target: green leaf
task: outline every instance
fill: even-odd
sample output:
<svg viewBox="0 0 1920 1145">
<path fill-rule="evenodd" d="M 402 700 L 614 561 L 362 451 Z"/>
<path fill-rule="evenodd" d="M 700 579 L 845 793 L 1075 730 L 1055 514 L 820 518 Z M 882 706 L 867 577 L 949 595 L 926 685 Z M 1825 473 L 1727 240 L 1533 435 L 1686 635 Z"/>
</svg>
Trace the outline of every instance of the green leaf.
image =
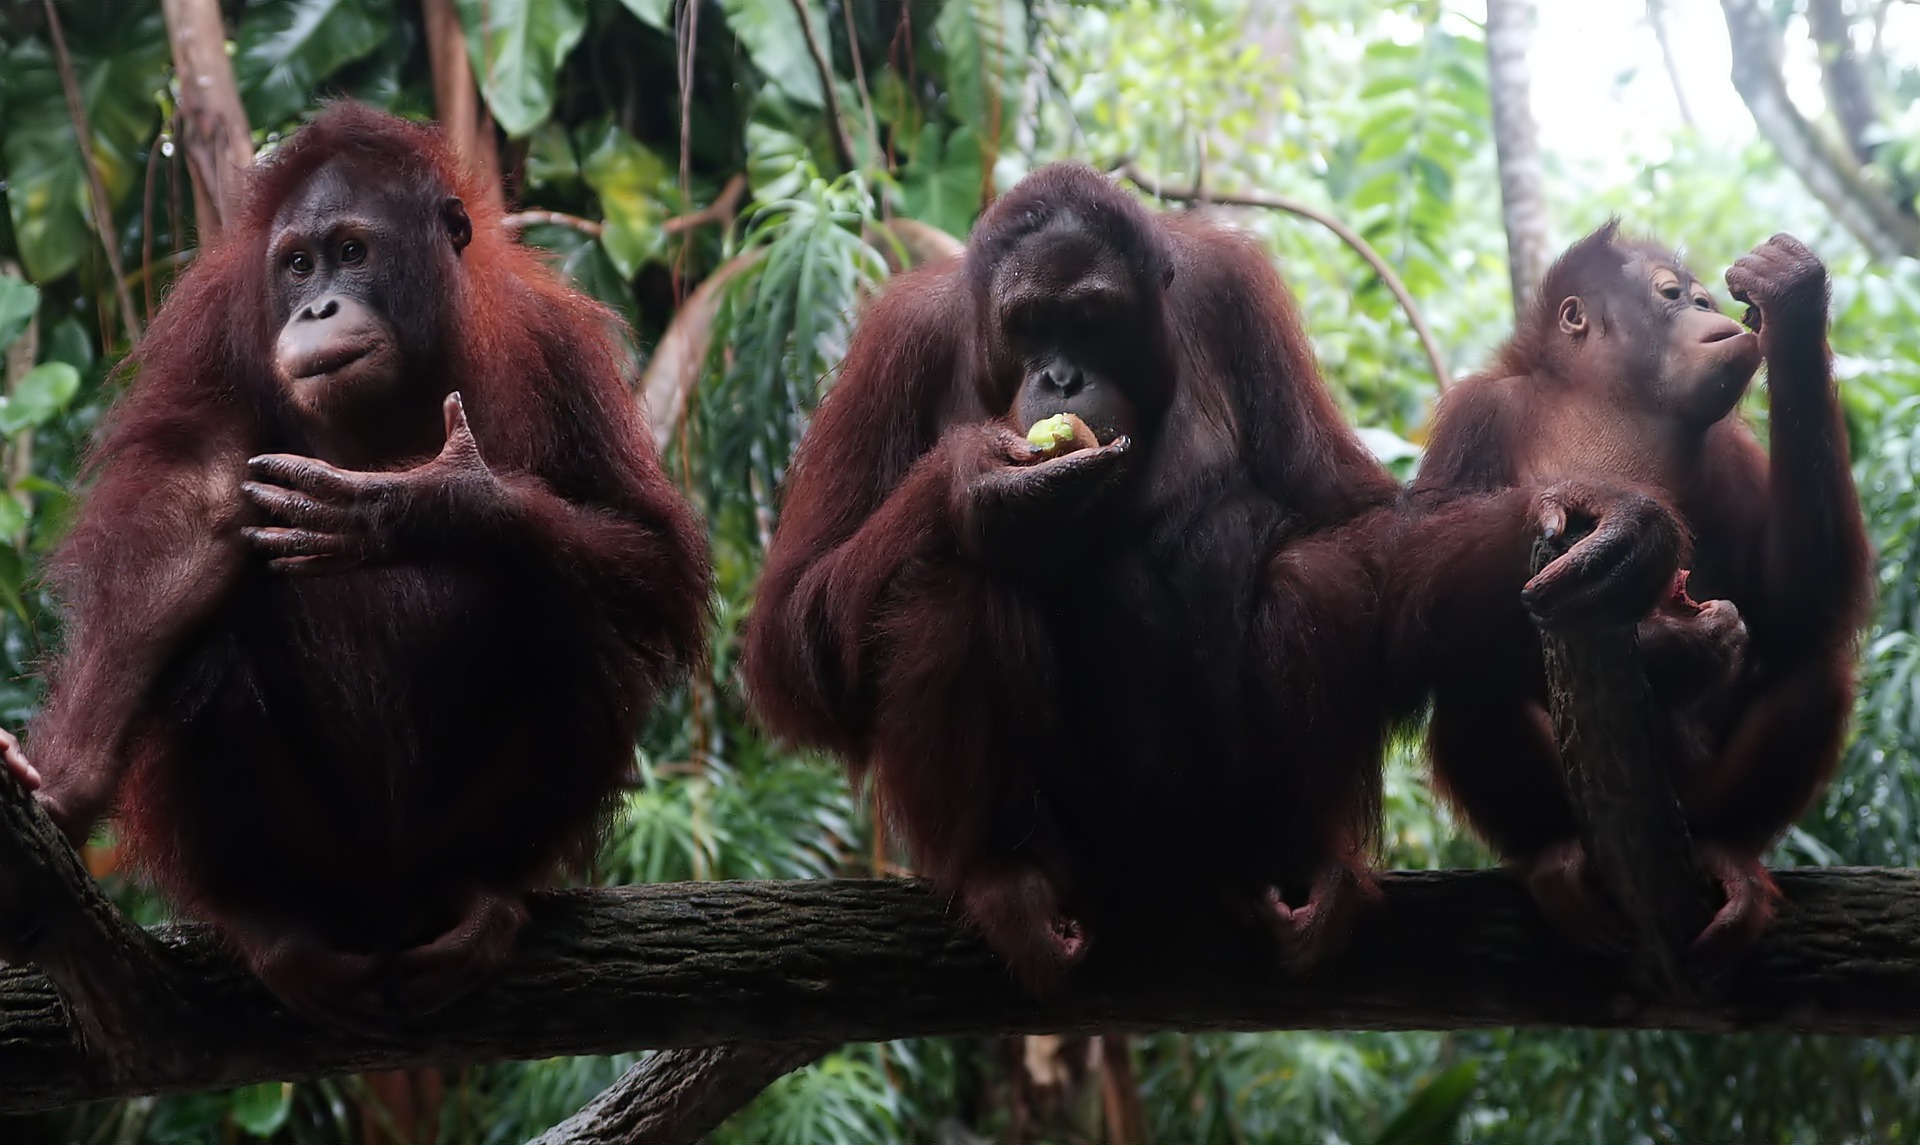
<svg viewBox="0 0 1920 1145">
<path fill-rule="evenodd" d="M 0 537 L 9 542 L 25 529 L 29 520 L 29 514 L 26 506 L 13 496 L 0 491 Z M 14 585 L 7 586 L 17 592 L 21 582 L 16 581 Z M 10 543 L 0 547 L 9 552 L 14 552 Z"/>
<path fill-rule="evenodd" d="M 31 568 L 18 550 L 9 545 L 0 545 L 0 603 L 24 622 L 32 623 L 24 599 L 24 590 L 31 573 Z M 0 529 L 4 529 L 6 538 L 17 537 L 26 527 L 28 515 L 24 507 L 12 497 L 0 497 Z"/>
<path fill-rule="evenodd" d="M 230 1108 L 233 1121 L 241 1129 L 253 1137 L 266 1138 L 273 1136 L 284 1126 L 291 1112 L 293 1091 L 292 1084 L 280 1082 L 268 1082 L 232 1091 Z"/>
<path fill-rule="evenodd" d="M 1460 1122 L 1476 1089 L 1479 1062 L 1465 1061 L 1451 1068 L 1421 1087 L 1403 1110 L 1374 1141 L 1372 1145 L 1448 1145 L 1459 1140 Z"/>
<path fill-rule="evenodd" d="M 580 162 L 568 129 L 558 122 L 548 121 L 531 135 L 526 160 L 526 177 L 530 188 L 550 188 L 574 183 L 581 177 Z"/>
<path fill-rule="evenodd" d="M 1026 78 L 1028 39 L 1025 5 L 1019 0 L 947 0 L 934 27 L 944 52 L 948 92 L 957 120 L 974 128 L 981 138 L 998 142 L 1006 137 L 1021 109 L 1020 90 Z"/>
<path fill-rule="evenodd" d="M 44 362 L 27 373 L 0 407 L 0 432 L 10 437 L 25 430 L 43 425 L 64 409 L 78 391 L 80 380 L 79 372 L 70 364 L 65 362 Z"/>
<path fill-rule="evenodd" d="M 643 22 L 659 30 L 670 33 L 672 29 L 672 17 L 674 0 L 621 0 L 625 7 Z"/>
<path fill-rule="evenodd" d="M 23 333 L 38 307 L 40 294 L 37 287 L 16 276 L 0 274 L 0 351 L 5 350 Z"/>
<path fill-rule="evenodd" d="M 729 27 L 745 48 L 755 67 L 779 90 L 793 100 L 812 108 L 825 106 L 819 74 L 808 48 L 806 38 L 791 0 L 721 0 Z M 808 0 L 814 35 L 827 44 L 825 14 L 818 0 Z"/>
<path fill-rule="evenodd" d="M 51 329 L 43 334 L 41 358 L 47 361 L 59 361 L 71 364 L 85 376 L 94 366 L 98 358 L 93 337 L 76 317 L 70 316 L 54 324 Z"/>
<path fill-rule="evenodd" d="M 559 269 L 583 292 L 615 309 L 630 323 L 635 319 L 634 297 L 627 280 L 612 263 L 603 244 L 570 227 L 539 225 L 527 228 L 521 237 L 524 243 L 552 251 L 559 255 Z"/>
<path fill-rule="evenodd" d="M 368 0 L 273 0 L 248 7 L 237 31 L 236 79 L 251 123 L 272 128 L 291 119 L 310 104 L 314 92 L 333 71 L 373 53 L 390 34 L 391 9 Z"/>
<path fill-rule="evenodd" d="M 474 72 L 480 79 L 483 96 L 498 122 L 510 136 L 527 135 L 551 115 L 560 67 L 585 32 L 587 0 L 456 0 L 467 38 Z"/>
<path fill-rule="evenodd" d="M 793 196 L 801 190 L 815 174 L 812 157 L 804 141 L 788 130 L 756 119 L 749 122 L 746 131 L 747 166 L 750 187 L 756 202 L 773 202 Z"/>
<path fill-rule="evenodd" d="M 94 242 L 81 149 L 77 146 L 67 103 L 44 35 L 22 37 L 0 60 L 0 92 L 6 124 L 0 146 L 0 171 L 6 172 L 7 198 L 18 251 L 30 279 L 46 283 L 70 273 Z M 120 205 L 138 183 L 140 153 L 152 137 L 159 111 L 153 95 L 166 87 L 169 71 L 168 41 L 158 5 L 126 5 L 105 30 L 86 37 L 69 32 L 74 67 L 92 130 L 95 160 L 111 205 Z"/>
<path fill-rule="evenodd" d="M 600 142 L 582 165 L 586 181 L 600 196 L 605 225 L 600 241 L 623 276 L 629 278 L 665 246 L 662 227 L 667 211 L 657 194 L 670 177 L 665 162 L 616 126 L 608 125 Z"/>
<path fill-rule="evenodd" d="M 911 162 L 900 174 L 901 205 L 909 217 L 935 226 L 953 235 L 966 236 L 980 207 L 983 185 L 983 171 L 979 136 L 970 128 L 962 125 L 943 141 L 938 124 L 929 123 L 923 128 Z"/>
</svg>

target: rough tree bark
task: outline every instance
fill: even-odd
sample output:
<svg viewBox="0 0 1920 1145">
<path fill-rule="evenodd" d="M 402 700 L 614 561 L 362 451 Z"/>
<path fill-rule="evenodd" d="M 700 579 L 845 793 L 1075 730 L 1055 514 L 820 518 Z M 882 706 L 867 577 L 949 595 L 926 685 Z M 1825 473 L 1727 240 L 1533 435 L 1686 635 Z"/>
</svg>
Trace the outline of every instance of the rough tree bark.
<svg viewBox="0 0 1920 1145">
<path fill-rule="evenodd" d="M 1531 108 L 1528 57 L 1532 15 L 1530 0 L 1487 0 L 1486 49 L 1498 171 L 1501 188 L 1504 225 L 1508 243 L 1512 302 L 1516 315 L 1522 317 L 1531 295 L 1551 260 L 1541 160 Z"/>
<path fill-rule="evenodd" d="M 241 175 L 253 161 L 250 127 L 225 48 L 225 29 L 217 0 L 161 0 L 180 92 L 181 142 L 186 151 L 194 190 L 196 223 L 203 239 L 217 237 L 235 203 Z"/>
<path fill-rule="evenodd" d="M 533 1145 L 693 1145 L 779 1078 L 818 1059 L 834 1047 L 826 1043 L 804 1042 L 789 1044 L 743 1043 L 654 1055 L 635 1066 L 579 1112 L 528 1144 Z"/>
<path fill-rule="evenodd" d="M 1856 160 L 1840 151 L 1792 103 L 1781 68 L 1782 50 L 1778 32 L 1761 0 L 1720 0 L 1732 47 L 1732 80 L 1755 121 L 1785 163 L 1845 229 L 1857 239 L 1877 261 L 1892 261 L 1901 257 L 1920 257 L 1920 222 L 1904 214 L 1892 198 L 1867 181 Z"/>
<path fill-rule="evenodd" d="M 69 940 L 31 950 L 49 969 L 87 962 L 94 970 L 0 968 L 0 1112 L 28 1111 L 141 1093 L 183 1091 L 440 1063 L 714 1046 L 743 1042 L 852 1042 L 930 1036 L 1123 1030 L 1440 1029 L 1522 1026 L 1800 1031 L 1863 1035 L 1920 1033 L 1920 871 L 1780 871 L 1787 902 L 1779 925 L 1709 997 L 1682 1004 L 1640 989 L 1625 963 L 1570 951 L 1544 924 L 1519 883 L 1502 871 L 1386 874 L 1384 904 L 1365 918 L 1339 961 L 1306 978 L 1281 973 L 1257 934 L 1182 932 L 1176 946 L 1101 947 L 1067 988 L 1043 1002 L 1032 1000 L 922 883 L 890 880 L 658 885 L 538 896 L 532 924 L 505 975 L 475 996 L 435 1016 L 399 1021 L 390 1037 L 364 1042 L 321 1031 L 285 1012 L 199 927 Z M 79 1039 L 59 990 L 92 982 L 95 996 L 136 999 L 118 1006 L 137 1034 Z M 0 919 L 32 919 L 36 901 L 21 899 L 17 848 L 0 855 Z M 125 949 L 139 955 L 133 962 L 99 957 Z"/>
<path fill-rule="evenodd" d="M 1593 871 L 1623 915 L 1634 937 L 1628 971 L 1643 988 L 1674 1000 L 1695 999 L 1700 987 L 1684 957 L 1689 944 L 1712 917 L 1711 883 L 1701 868 L 1673 787 L 1664 731 L 1652 718 L 1655 708 L 1638 659 L 1633 625 L 1617 625 L 1542 632 L 1552 719 L 1572 801 Z M 1535 572 L 1568 549 L 1575 538 L 1565 534 L 1557 543 L 1537 542 L 1534 560 Z"/>
</svg>

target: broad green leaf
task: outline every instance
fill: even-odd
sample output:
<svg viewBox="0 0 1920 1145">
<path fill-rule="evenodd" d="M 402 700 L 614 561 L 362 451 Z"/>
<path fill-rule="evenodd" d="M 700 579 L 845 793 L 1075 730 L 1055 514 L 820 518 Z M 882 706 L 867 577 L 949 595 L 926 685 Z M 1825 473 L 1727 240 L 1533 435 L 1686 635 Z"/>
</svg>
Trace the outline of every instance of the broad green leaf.
<svg viewBox="0 0 1920 1145">
<path fill-rule="evenodd" d="M 815 109 L 825 106 L 819 75 L 791 0 L 721 0 L 729 27 L 745 48 L 755 67 L 779 90 L 793 100 Z M 823 45 L 828 44 L 826 14 L 817 0 L 808 0 L 813 32 Z"/>
<path fill-rule="evenodd" d="M 558 256 L 558 267 L 580 291 L 616 309 L 629 323 L 635 319 L 634 297 L 627 280 L 612 263 L 603 244 L 570 227 L 543 224 L 527 228 L 521 237 L 524 243 L 552 251 Z"/>
<path fill-rule="evenodd" d="M 46 283 L 70 273 L 94 242 L 81 151 L 76 142 L 66 101 L 45 36 L 23 36 L 0 60 L 0 97 L 5 115 L 0 165 L 8 183 L 7 198 L 18 251 L 30 279 Z M 159 111 L 153 95 L 165 88 L 169 74 L 168 42 L 158 5 L 128 5 L 104 33 L 88 38 L 69 33 L 73 62 L 92 131 L 95 160 L 110 202 L 119 206 L 138 183 L 139 154 L 151 138 Z"/>
<path fill-rule="evenodd" d="M 533 133 L 529 141 L 526 163 L 526 177 L 530 188 L 545 188 L 574 183 L 581 177 L 580 162 L 567 126 L 550 120 Z"/>
<path fill-rule="evenodd" d="M 1006 138 L 1021 110 L 1020 90 L 1027 77 L 1028 30 L 1023 0 L 947 0 L 934 26 L 944 54 L 946 79 L 954 116 L 962 123 L 972 127 L 982 139 L 997 141 Z"/>
<path fill-rule="evenodd" d="M 4 351 L 23 333 L 38 307 L 40 294 L 37 287 L 16 276 L 0 274 L 0 351 Z"/>
<path fill-rule="evenodd" d="M 750 186 L 756 202 L 773 202 L 797 194 L 814 174 L 812 157 L 804 141 L 790 131 L 756 119 L 748 123 L 746 131 L 747 165 Z"/>
<path fill-rule="evenodd" d="M 674 0 L 621 0 L 625 7 L 644 23 L 662 31 L 671 32 Z"/>
<path fill-rule="evenodd" d="M 935 226 L 953 235 L 966 236 L 980 207 L 983 187 L 983 173 L 979 138 L 970 127 L 960 126 L 943 142 L 940 125 L 929 123 L 923 128 L 911 162 L 900 174 L 901 205 L 909 217 Z"/>
<path fill-rule="evenodd" d="M 41 356 L 44 360 L 70 363 L 84 375 L 93 369 L 98 357 L 93 338 L 77 318 L 70 316 L 54 324 L 50 330 L 43 331 Z"/>
<path fill-rule="evenodd" d="M 1456 1065 L 1424 1085 L 1417 1091 L 1403 1110 L 1374 1141 L 1372 1145 L 1449 1145 L 1460 1140 L 1460 1122 L 1476 1089 L 1479 1062 L 1471 1060 Z"/>
<path fill-rule="evenodd" d="M 248 6 L 237 30 L 236 78 L 251 123 L 271 128 L 291 119 L 308 106 L 323 80 L 343 66 L 371 54 L 390 35 L 391 8 L 368 0 L 273 0 Z"/>
<path fill-rule="evenodd" d="M 605 225 L 601 243 L 623 276 L 630 278 L 665 245 L 661 227 L 667 212 L 657 195 L 670 176 L 665 162 L 620 129 L 610 124 L 601 140 L 582 166 L 586 181 L 600 196 Z"/>
<path fill-rule="evenodd" d="M 64 409 L 78 391 L 80 380 L 79 372 L 67 362 L 44 362 L 27 373 L 0 407 L 0 433 L 10 436 L 44 424 Z"/>
<path fill-rule="evenodd" d="M 486 102 L 503 129 L 511 136 L 525 136 L 551 115 L 560 67 L 585 33 L 587 0 L 456 0 L 472 59 L 472 65 Z"/>
<path fill-rule="evenodd" d="M 259 1138 L 270 1138 L 284 1126 L 291 1112 L 293 1088 L 290 1084 L 281 1082 L 268 1082 L 235 1090 L 231 1095 L 231 1116 L 238 1127 L 250 1135 Z"/>
</svg>

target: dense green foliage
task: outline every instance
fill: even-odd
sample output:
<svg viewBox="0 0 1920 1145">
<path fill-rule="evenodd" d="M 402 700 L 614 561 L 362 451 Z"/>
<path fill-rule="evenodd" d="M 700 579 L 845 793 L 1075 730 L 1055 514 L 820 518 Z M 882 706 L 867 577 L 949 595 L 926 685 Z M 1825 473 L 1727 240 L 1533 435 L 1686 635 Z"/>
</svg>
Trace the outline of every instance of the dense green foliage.
<svg viewBox="0 0 1920 1145">
<path fill-rule="evenodd" d="M 900 255 L 884 223 L 907 217 L 961 236 L 988 196 L 1047 158 L 1123 161 L 1171 185 L 1280 192 L 1329 209 L 1356 228 L 1402 273 L 1458 372 L 1480 363 L 1511 321 L 1480 26 L 1467 4 L 1314 0 L 1273 7 L 1242 0 L 809 0 L 854 165 L 841 159 L 822 84 L 790 0 L 723 0 L 689 11 L 669 0 L 458 0 L 486 103 L 507 137 L 502 157 L 519 204 L 604 223 L 597 235 L 559 223 L 526 229 L 577 282 L 630 317 L 643 362 L 695 283 L 729 269 L 703 376 L 674 435 L 671 462 L 713 525 L 721 602 L 712 668 L 656 714 L 638 761 L 642 778 L 598 870 L 606 882 L 871 873 L 889 862 L 862 800 L 830 762 L 776 750 L 746 722 L 734 676 L 734 649 L 786 458 L 843 349 L 854 309 Z M 1920 1056 L 1912 1042 L 1516 1031 L 1451 1035 L 1306 1033 L 1134 1039 L 1130 1048 L 1155 1141 L 1228 1145 L 1309 1142 L 1866 1142 L 1920 1138 Z M 1920 275 L 1912 265 L 1872 265 L 1763 147 L 1680 134 L 1651 142 L 1624 183 L 1554 163 L 1548 175 L 1558 242 L 1618 211 L 1632 226 L 1680 242 L 1707 275 L 1776 229 L 1794 230 L 1828 256 L 1836 274 L 1835 325 L 1862 484 L 1881 558 L 1882 613 L 1866 648 L 1859 734 L 1833 793 L 1780 848 L 1779 862 L 1911 864 L 1920 854 L 1920 348 Z M 0 347 L 27 347 L 1 401 L 0 722 L 17 727 L 36 701 L 32 668 L 56 634 L 33 564 L 60 527 L 80 447 L 119 383 L 108 371 L 128 347 L 39 2 L 0 0 Z M 143 318 L 192 251 L 192 194 L 171 133 L 176 94 L 158 5 L 72 1 L 59 5 L 117 230 L 111 235 Z M 1019 1047 L 985 1039 L 851 1047 L 779 1083 L 716 1138 L 727 1143 L 992 1140 L 1024 1106 Z M 419 8 L 362 0 L 227 0 L 235 70 L 259 145 L 296 126 L 316 95 L 350 95 L 415 116 L 433 112 Z M 1328 378 L 1381 454 L 1408 471 L 1437 386 L 1402 313 L 1353 253 L 1327 232 L 1293 216 L 1247 213 L 1295 288 Z M 365 1078 L 92 1107 L 0 1129 L 5 1140 L 330 1142 L 368 1139 L 385 1117 L 381 1090 Z M 630 1059 L 574 1059 L 448 1071 L 439 1141 L 515 1142 L 557 1121 L 605 1086 Z M 1404 747 L 1390 764 L 1387 861 L 1406 868 L 1485 862 L 1437 804 Z M 739 220 L 677 229 L 668 222 L 713 202 L 736 173 L 750 188 Z M 1029 1140 L 1080 1140 L 1096 1121 L 1070 1110 L 1031 1126 Z M 145 919 L 158 914 L 132 887 L 117 888 Z"/>
</svg>

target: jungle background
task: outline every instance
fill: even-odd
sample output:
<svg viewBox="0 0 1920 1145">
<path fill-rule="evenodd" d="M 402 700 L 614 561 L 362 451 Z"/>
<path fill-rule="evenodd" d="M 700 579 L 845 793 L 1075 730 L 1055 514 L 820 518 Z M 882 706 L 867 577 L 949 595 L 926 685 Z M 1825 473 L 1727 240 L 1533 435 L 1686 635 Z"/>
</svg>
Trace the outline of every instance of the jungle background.
<svg viewBox="0 0 1920 1145">
<path fill-rule="evenodd" d="M 211 209 L 191 176 L 166 17 L 215 9 L 256 151 L 271 147 L 325 96 L 352 96 L 409 116 L 471 121 L 462 148 L 502 172 L 524 236 L 634 326 L 634 379 L 679 476 L 712 525 L 721 596 L 712 667 L 655 715 L 597 877 L 605 882 L 891 874 L 899 861 L 834 763 L 767 743 L 743 716 L 734 642 L 773 519 L 784 463 L 842 351 L 859 302 L 896 270 L 963 236 L 980 208 L 1039 162 L 1072 157 L 1117 171 L 1152 202 L 1280 196 L 1348 225 L 1402 278 L 1449 372 L 1470 373 L 1512 324 L 1512 294 L 1561 246 L 1617 211 L 1630 228 L 1678 244 L 1706 281 L 1775 230 L 1806 239 L 1834 270 L 1833 334 L 1862 492 L 1880 556 L 1880 610 L 1864 654 L 1857 728 L 1840 780 L 1774 854 L 1778 864 L 1914 865 L 1920 839 L 1920 78 L 1920 7 L 1907 0 L 1184 0 L 0 0 L 0 348 L 7 360 L 0 414 L 0 723 L 19 728 L 37 701 L 35 668 L 58 634 L 34 569 L 71 503 L 77 455 L 122 380 L 110 373 L 198 243 Z M 851 1046 L 779 1082 L 713 1139 L 741 1143 L 1114 1141 L 1137 1118 L 1161 1145 L 1447 1142 L 1894 1142 L 1920 1139 L 1920 1048 L 1914 1041 L 1512 1030 L 1491 1032 L 965 1039 Z M 0 1124 L 6 1142 L 517 1142 L 564 1118 L 633 1060 L 589 1058 L 423 1070 L 102 1105 Z M 1296 211 L 1220 207 L 1267 242 L 1302 307 L 1326 376 L 1376 451 L 1410 473 L 1441 378 L 1389 287 L 1341 236 Z M 1431 796 L 1409 745 L 1390 760 L 1385 864 L 1406 869 L 1489 861 Z M 110 835 L 87 858 L 145 922 L 162 914 L 116 874 Z"/>
</svg>

